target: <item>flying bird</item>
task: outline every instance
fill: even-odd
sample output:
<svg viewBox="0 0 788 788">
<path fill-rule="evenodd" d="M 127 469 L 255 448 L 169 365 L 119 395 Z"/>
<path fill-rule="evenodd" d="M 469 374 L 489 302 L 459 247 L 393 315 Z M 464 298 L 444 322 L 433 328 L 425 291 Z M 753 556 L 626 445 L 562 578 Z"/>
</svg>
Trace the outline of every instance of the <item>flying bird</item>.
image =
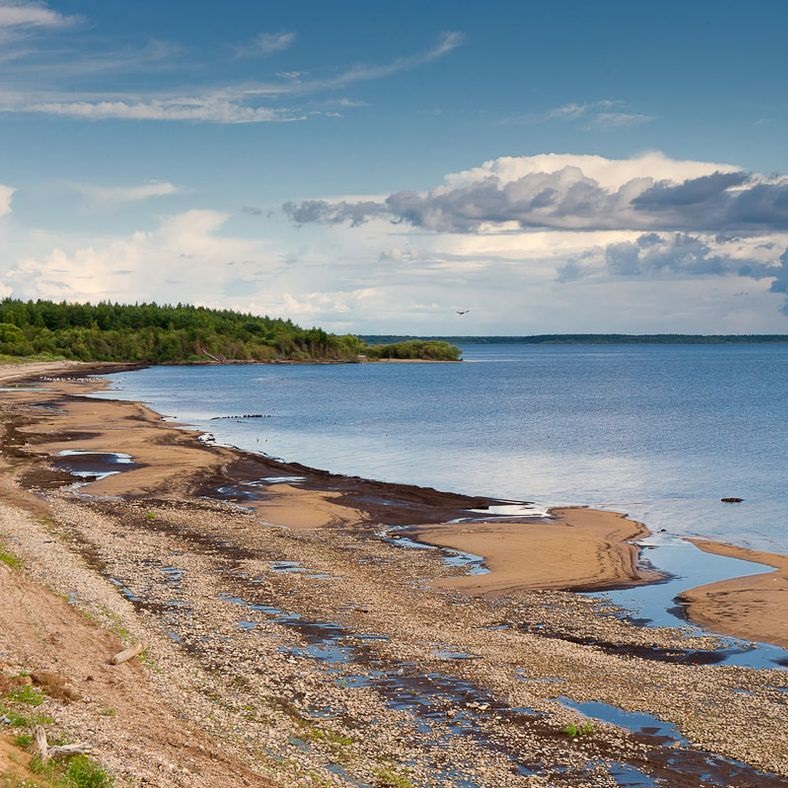
<svg viewBox="0 0 788 788">
<path fill-rule="evenodd" d="M 470 312 L 469 308 L 468 310 L 460 311 L 459 310 L 455 312 L 459 315 L 464 315 Z"/>
</svg>

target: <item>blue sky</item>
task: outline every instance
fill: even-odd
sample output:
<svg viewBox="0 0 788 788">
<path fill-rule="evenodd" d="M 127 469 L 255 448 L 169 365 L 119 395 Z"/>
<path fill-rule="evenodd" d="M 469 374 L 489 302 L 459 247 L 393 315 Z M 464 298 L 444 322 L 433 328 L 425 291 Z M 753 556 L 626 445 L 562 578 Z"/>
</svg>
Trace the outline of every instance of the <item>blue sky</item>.
<svg viewBox="0 0 788 788">
<path fill-rule="evenodd" d="M 0 1 L 0 292 L 21 297 L 185 301 L 291 316 L 300 322 L 359 332 L 504 333 L 595 331 L 788 332 L 784 298 L 788 282 L 788 166 L 785 33 L 788 7 L 779 2 L 488 2 L 147 2 Z"/>
</svg>

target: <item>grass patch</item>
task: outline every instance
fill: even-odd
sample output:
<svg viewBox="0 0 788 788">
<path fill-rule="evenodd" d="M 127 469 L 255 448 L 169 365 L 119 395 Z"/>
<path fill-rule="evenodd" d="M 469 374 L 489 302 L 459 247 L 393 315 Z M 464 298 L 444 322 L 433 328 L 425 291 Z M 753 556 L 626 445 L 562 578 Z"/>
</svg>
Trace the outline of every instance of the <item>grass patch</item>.
<svg viewBox="0 0 788 788">
<path fill-rule="evenodd" d="M 20 560 L 16 556 L 9 552 L 1 548 L 0 549 L 0 562 L 8 566 L 13 569 L 20 569 L 22 565 Z"/>
<path fill-rule="evenodd" d="M 29 747 L 32 743 L 33 739 L 32 735 L 25 733 L 18 735 L 14 737 L 13 741 L 14 745 L 18 747 L 23 748 Z"/>
<path fill-rule="evenodd" d="M 14 703 L 24 704 L 32 706 L 38 706 L 42 704 L 44 700 L 44 695 L 38 690 L 31 685 L 23 684 L 10 690 L 4 698 L 8 701 Z"/>
<path fill-rule="evenodd" d="M 571 723 L 565 726 L 562 730 L 562 732 L 572 739 L 591 735 L 594 731 L 593 723 L 589 721 L 578 725 L 578 724 Z"/>
<path fill-rule="evenodd" d="M 386 767 L 378 770 L 374 775 L 374 785 L 378 788 L 415 788 L 414 784 L 406 777 L 390 768 Z"/>
<path fill-rule="evenodd" d="M 85 755 L 77 755 L 64 762 L 60 761 L 50 761 L 45 764 L 38 758 L 33 758 L 30 764 L 30 770 L 56 788 L 110 788 L 114 783 L 111 777 L 93 760 Z"/>
<path fill-rule="evenodd" d="M 335 731 L 328 729 L 314 727 L 307 731 L 305 737 L 311 741 L 320 742 L 324 742 L 334 746 L 344 747 L 353 744 L 354 740 L 350 737 Z"/>
</svg>

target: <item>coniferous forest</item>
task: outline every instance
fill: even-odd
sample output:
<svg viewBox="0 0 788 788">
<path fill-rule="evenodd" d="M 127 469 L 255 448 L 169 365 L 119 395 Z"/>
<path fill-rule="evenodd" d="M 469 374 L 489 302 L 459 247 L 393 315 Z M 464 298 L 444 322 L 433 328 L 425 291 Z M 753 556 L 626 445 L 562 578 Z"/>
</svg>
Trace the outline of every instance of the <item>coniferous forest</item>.
<svg viewBox="0 0 788 788">
<path fill-rule="evenodd" d="M 225 361 L 349 361 L 388 358 L 439 360 L 458 360 L 460 349 L 442 341 L 412 341 L 390 344 L 368 345 L 356 336 L 331 334 L 317 327 L 305 329 L 288 320 L 180 304 L 160 306 L 154 303 L 127 305 L 108 303 L 89 304 L 43 301 L 24 301 L 6 298 L 0 302 L 0 354 L 15 357 L 56 357 L 86 361 L 112 361 L 158 363 Z"/>
</svg>

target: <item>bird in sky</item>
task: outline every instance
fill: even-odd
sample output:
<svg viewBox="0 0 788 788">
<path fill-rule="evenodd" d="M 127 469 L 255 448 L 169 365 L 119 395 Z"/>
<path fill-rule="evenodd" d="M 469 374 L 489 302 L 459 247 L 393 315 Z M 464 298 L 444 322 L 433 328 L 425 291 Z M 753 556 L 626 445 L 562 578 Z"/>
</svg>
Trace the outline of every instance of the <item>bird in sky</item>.
<svg viewBox="0 0 788 788">
<path fill-rule="evenodd" d="M 462 315 L 464 315 L 470 312 L 469 308 L 468 310 L 461 311 L 457 310 L 456 313 L 461 316 Z"/>
</svg>

